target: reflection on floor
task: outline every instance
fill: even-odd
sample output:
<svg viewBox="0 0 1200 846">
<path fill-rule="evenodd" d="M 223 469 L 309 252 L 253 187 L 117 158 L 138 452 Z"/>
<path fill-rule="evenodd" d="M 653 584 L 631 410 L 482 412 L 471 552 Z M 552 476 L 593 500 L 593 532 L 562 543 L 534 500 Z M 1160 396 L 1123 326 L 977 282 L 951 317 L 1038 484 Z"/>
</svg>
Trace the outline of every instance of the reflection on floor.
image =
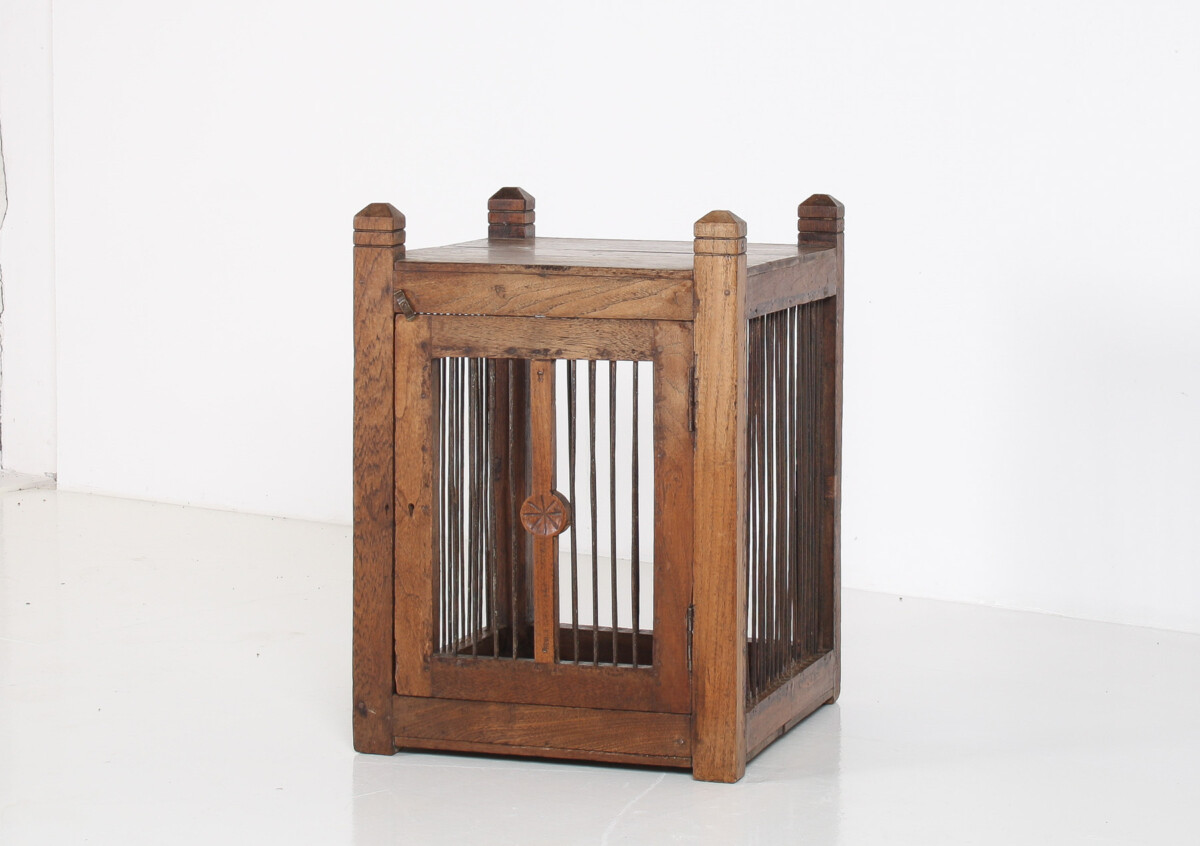
<svg viewBox="0 0 1200 846">
<path fill-rule="evenodd" d="M 359 757 L 350 749 L 350 533 L 349 528 L 41 490 L 0 493 L 0 843 L 180 844 L 185 843 L 549 843 L 1171 843 L 1194 842 L 1200 822 L 1200 636 L 851 591 L 844 596 L 844 676 L 840 703 L 822 709 L 759 757 L 735 787 L 697 783 L 682 772 L 422 753 Z"/>
</svg>

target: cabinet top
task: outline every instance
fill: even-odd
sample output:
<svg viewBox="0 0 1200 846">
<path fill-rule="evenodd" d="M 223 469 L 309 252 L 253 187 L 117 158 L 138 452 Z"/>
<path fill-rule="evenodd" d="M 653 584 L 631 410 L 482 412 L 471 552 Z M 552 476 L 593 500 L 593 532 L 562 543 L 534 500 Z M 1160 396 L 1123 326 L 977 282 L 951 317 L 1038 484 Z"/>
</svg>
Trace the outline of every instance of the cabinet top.
<svg viewBox="0 0 1200 846">
<path fill-rule="evenodd" d="M 482 239 L 445 246 L 412 250 L 396 261 L 397 268 L 415 265 L 479 265 L 495 271 L 513 270 L 583 268 L 611 269 L 618 271 L 653 271 L 657 275 L 691 275 L 695 249 L 692 241 L 649 241 L 531 237 L 522 239 Z M 747 244 L 747 268 L 752 274 L 778 262 L 793 261 L 808 254 L 823 252 L 833 246 L 800 246 L 784 244 Z"/>
</svg>

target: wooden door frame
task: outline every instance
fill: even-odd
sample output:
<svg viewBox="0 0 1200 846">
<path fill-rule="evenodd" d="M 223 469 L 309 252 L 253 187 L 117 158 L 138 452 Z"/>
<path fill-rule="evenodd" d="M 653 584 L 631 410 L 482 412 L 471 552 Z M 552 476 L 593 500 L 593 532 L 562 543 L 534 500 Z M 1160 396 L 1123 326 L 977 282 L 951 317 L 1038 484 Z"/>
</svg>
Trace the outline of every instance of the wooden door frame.
<svg viewBox="0 0 1200 846">
<path fill-rule="evenodd" d="M 693 463 L 691 434 L 692 324 L 678 321 L 417 315 L 413 318 L 395 316 L 395 398 L 397 453 L 406 457 L 396 467 L 395 612 L 396 694 L 406 696 L 686 714 L 691 712 L 688 618 L 691 596 Z M 457 356 L 536 360 L 557 359 L 647 360 L 654 362 L 655 545 L 654 566 L 654 655 L 652 667 L 634 668 L 434 654 L 436 572 L 432 478 L 434 473 L 435 423 L 434 359 Z"/>
</svg>

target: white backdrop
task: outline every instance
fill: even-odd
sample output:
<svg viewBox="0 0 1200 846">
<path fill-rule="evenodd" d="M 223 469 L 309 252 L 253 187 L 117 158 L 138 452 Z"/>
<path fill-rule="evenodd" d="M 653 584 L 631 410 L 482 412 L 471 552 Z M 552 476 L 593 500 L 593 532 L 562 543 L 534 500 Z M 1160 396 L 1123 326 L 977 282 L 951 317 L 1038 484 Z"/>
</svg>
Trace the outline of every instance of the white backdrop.
<svg viewBox="0 0 1200 846">
<path fill-rule="evenodd" d="M 56 457 L 55 430 L 55 340 L 52 89 L 51 62 L 51 8 L 49 0 L 0 0 L 0 139 L 3 145 L 8 211 L 0 228 L 0 446 L 1 468 L 38 474 L 54 473 Z"/>
<path fill-rule="evenodd" d="M 351 436 L 351 217 L 366 202 L 388 200 L 406 212 L 410 248 L 484 236 L 486 199 L 498 186 L 518 184 L 538 197 L 538 234 L 689 239 L 693 221 L 712 208 L 730 208 L 748 221 L 752 240 L 792 242 L 796 204 L 811 192 L 831 192 L 847 205 L 844 568 L 847 586 L 1010 606 L 1200 632 L 1200 165 L 1200 6 L 1194 3 L 1005 3 L 473 3 L 57 2 L 53 4 L 53 113 L 59 486 L 319 520 L 349 520 Z"/>
</svg>

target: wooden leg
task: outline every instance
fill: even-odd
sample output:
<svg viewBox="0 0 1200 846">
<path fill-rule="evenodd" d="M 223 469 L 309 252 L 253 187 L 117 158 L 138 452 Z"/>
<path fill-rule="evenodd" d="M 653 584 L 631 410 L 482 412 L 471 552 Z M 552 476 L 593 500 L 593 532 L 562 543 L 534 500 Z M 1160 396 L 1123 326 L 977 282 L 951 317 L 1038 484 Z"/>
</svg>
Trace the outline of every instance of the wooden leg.
<svg viewBox="0 0 1200 846">
<path fill-rule="evenodd" d="M 393 394 L 394 390 L 392 276 L 393 261 L 403 253 L 405 216 L 389 204 L 379 203 L 365 207 L 355 218 L 354 281 L 355 302 L 354 521 L 353 731 L 355 748 L 360 752 L 391 754 L 395 751 L 392 721 L 394 655 L 393 650 L 394 576 L 393 547 Z"/>
<path fill-rule="evenodd" d="M 694 505 L 694 604 L 693 667 L 694 707 L 693 774 L 699 780 L 733 782 L 744 775 L 746 760 L 745 708 L 746 692 L 746 564 L 745 531 L 746 401 L 745 222 L 728 211 L 711 212 L 695 224 L 694 278 L 698 306 L 694 326 L 696 361 L 696 419 L 695 478 L 703 481 L 696 485 Z"/>
</svg>

